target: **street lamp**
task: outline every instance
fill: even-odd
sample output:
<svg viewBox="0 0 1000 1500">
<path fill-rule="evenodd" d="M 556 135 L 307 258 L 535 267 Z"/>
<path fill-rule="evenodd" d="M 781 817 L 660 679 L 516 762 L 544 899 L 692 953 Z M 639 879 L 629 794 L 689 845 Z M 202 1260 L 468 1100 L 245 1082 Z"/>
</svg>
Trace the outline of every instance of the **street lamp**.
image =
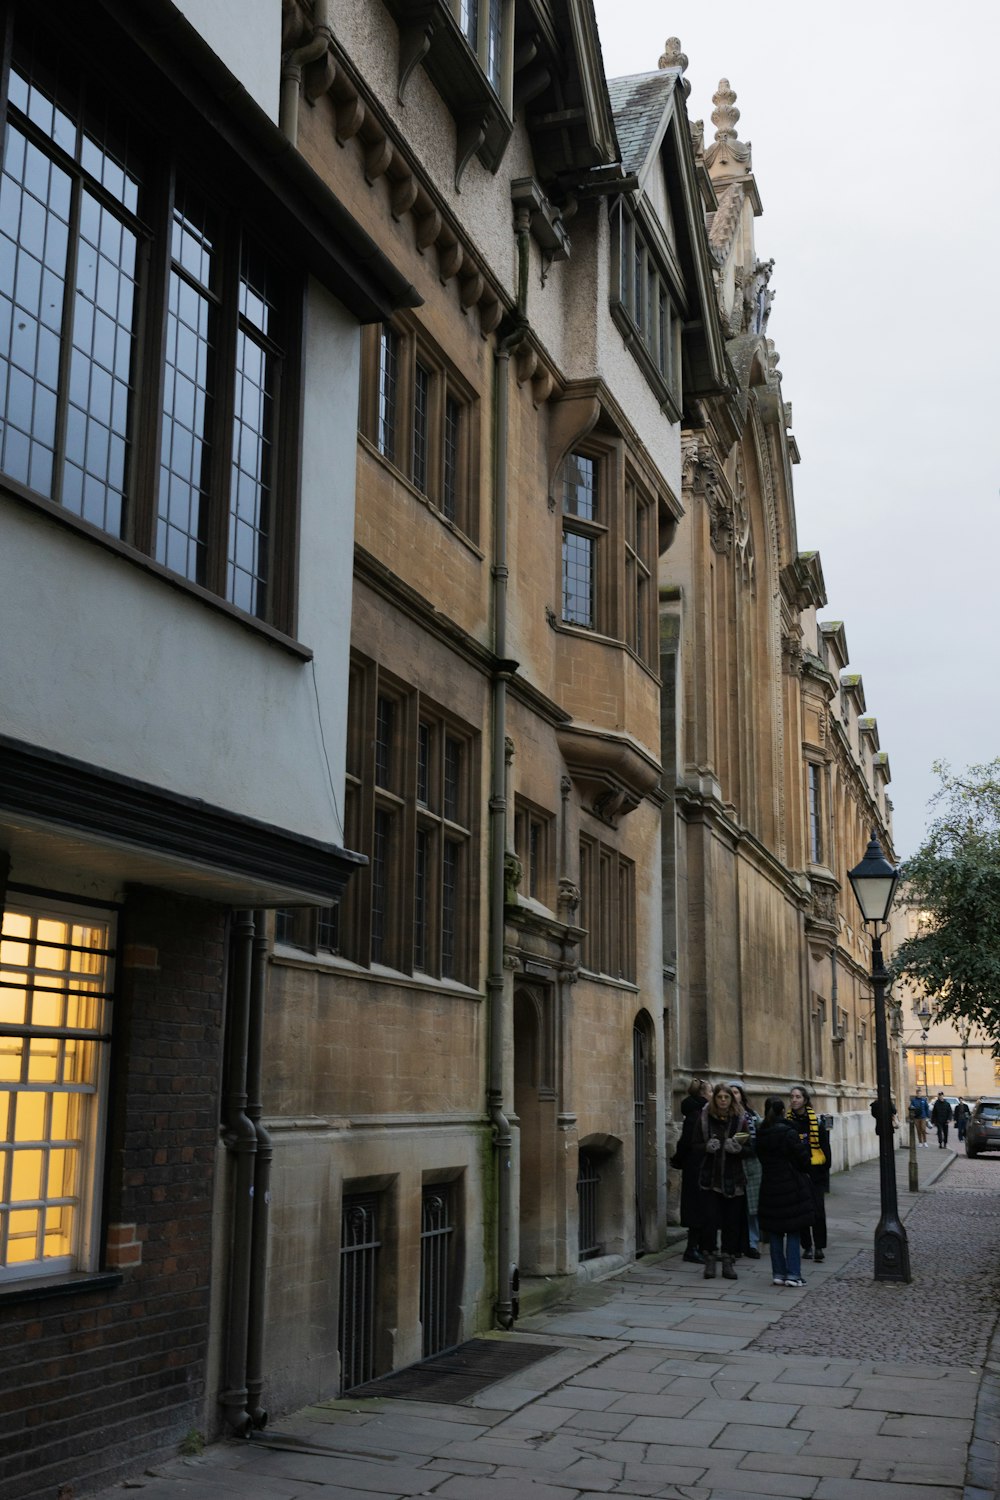
<svg viewBox="0 0 1000 1500">
<path fill-rule="evenodd" d="M 877 1111 L 879 1143 L 881 1215 L 874 1235 L 874 1280 L 910 1283 L 911 1278 L 907 1235 L 898 1215 L 896 1185 L 888 1045 L 885 1009 L 885 992 L 890 977 L 884 965 L 879 924 L 886 925 L 900 873 L 885 857 L 876 833 L 874 829 L 864 859 L 847 874 L 864 921 L 871 930 L 876 1049 Z"/>
<path fill-rule="evenodd" d="M 932 1013 L 925 997 L 922 1005 L 917 1011 L 917 1016 L 922 1028 L 921 1033 L 924 1079 L 925 1097 L 929 1099 L 929 1084 L 927 1064 L 927 1045 L 929 1028 L 932 1018 Z"/>
</svg>

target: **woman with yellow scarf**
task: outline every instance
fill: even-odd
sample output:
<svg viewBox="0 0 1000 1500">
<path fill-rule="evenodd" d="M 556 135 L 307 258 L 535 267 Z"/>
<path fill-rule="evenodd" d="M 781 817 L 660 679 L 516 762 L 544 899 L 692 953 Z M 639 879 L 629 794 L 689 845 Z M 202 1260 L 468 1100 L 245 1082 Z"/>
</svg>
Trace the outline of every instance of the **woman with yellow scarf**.
<svg viewBox="0 0 1000 1500">
<path fill-rule="evenodd" d="M 797 1130 L 810 1149 L 810 1165 L 808 1171 L 814 1206 L 813 1226 L 802 1230 L 802 1257 L 820 1262 L 824 1261 L 827 1244 L 827 1230 L 824 1198 L 830 1184 L 830 1151 L 828 1130 L 812 1108 L 809 1091 L 802 1085 L 791 1088 L 789 1121 Z"/>
</svg>

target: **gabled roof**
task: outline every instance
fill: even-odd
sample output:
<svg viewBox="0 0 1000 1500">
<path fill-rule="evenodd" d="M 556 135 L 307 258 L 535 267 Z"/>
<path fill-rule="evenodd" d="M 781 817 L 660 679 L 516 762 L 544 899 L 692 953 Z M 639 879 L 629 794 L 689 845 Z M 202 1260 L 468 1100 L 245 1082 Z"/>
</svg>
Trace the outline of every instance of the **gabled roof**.
<svg viewBox="0 0 1000 1500">
<path fill-rule="evenodd" d="M 655 148 L 661 141 L 669 120 L 668 110 L 682 72 L 681 68 L 666 68 L 658 71 L 609 80 L 608 87 L 623 164 L 626 171 L 642 177 Z"/>
<path fill-rule="evenodd" d="M 702 195 L 698 179 L 686 102 L 682 66 L 663 65 L 654 72 L 609 80 L 608 88 L 624 170 L 637 176 L 639 198 L 669 132 L 673 138 L 672 154 L 666 171 L 678 241 L 677 248 L 689 296 L 688 326 L 685 330 L 685 397 L 731 390 L 732 378 L 715 301 L 711 256 L 706 233 Z"/>
</svg>

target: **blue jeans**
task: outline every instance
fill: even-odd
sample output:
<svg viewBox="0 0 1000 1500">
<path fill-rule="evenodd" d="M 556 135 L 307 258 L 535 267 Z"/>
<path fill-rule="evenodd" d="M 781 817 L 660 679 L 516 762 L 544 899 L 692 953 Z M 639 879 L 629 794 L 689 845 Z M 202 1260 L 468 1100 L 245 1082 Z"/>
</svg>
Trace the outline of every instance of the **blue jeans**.
<svg viewBox="0 0 1000 1500">
<path fill-rule="evenodd" d="M 772 1231 L 769 1240 L 773 1277 L 783 1278 L 793 1278 L 797 1279 L 801 1277 L 801 1244 L 799 1231 L 791 1232 L 784 1236 Z"/>
</svg>

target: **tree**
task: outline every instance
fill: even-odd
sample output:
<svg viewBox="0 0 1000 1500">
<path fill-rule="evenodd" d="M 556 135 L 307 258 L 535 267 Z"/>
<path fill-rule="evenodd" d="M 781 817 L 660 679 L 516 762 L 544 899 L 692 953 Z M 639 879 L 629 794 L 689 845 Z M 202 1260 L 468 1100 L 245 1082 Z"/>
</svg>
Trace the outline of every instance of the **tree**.
<svg viewBox="0 0 1000 1500">
<path fill-rule="evenodd" d="M 993 1043 L 994 1056 L 1000 1056 L 1000 761 L 970 766 L 963 775 L 955 775 L 945 761 L 934 764 L 941 784 L 931 803 L 939 809 L 918 852 L 904 863 L 901 874 L 907 903 L 921 913 L 919 930 L 899 947 L 892 960 L 892 973 L 920 986 L 937 1016 L 978 1026 Z"/>
</svg>

